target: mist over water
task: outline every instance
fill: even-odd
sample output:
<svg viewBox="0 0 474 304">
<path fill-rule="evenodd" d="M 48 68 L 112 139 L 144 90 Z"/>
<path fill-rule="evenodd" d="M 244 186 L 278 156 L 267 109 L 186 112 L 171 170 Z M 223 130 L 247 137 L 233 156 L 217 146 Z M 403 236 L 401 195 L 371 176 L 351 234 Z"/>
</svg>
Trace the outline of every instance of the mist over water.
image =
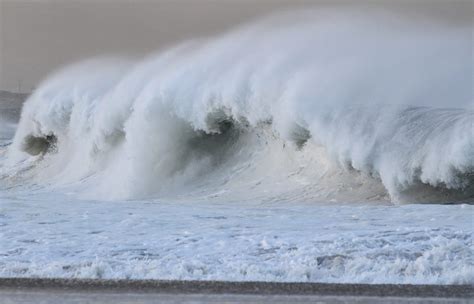
<svg viewBox="0 0 474 304">
<path fill-rule="evenodd" d="M 474 194 L 474 131 L 472 21 L 371 8 L 329 7 L 270 16 L 220 36 L 186 42 L 146 58 L 97 57 L 71 65 L 49 76 L 24 103 L 19 123 L 20 96 L 15 104 L 0 96 L 0 277 L 44 277 L 122 279 L 145 279 L 407 284 L 470 284 L 474 283 L 473 228 L 472 221 Z"/>
<path fill-rule="evenodd" d="M 214 38 L 190 41 L 144 59 L 97 58 L 67 67 L 46 79 L 26 102 L 14 140 L 2 165 L 2 183 L 9 187 L 35 185 L 71 189 L 80 196 L 107 200 L 153 198 L 255 201 L 328 201 L 459 202 L 474 198 L 474 113 L 472 91 L 472 23 L 445 23 L 428 17 L 415 19 L 377 9 L 327 9 L 296 11 L 269 17 Z"/>
</svg>

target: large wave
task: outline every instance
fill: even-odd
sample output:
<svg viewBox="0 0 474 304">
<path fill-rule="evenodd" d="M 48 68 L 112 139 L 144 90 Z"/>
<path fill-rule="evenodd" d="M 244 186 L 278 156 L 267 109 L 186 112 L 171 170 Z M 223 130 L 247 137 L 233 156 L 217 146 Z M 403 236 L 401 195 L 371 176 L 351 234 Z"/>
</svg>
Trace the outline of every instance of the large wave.
<svg viewBox="0 0 474 304">
<path fill-rule="evenodd" d="M 88 196 L 112 199 L 145 197 L 241 200 L 342 200 L 346 201 L 389 200 L 400 202 L 423 202 L 468 200 L 474 197 L 474 154 L 472 78 L 472 23 L 448 23 L 426 17 L 414 20 L 378 10 L 329 9 L 287 13 L 267 18 L 218 37 L 188 42 L 140 61 L 113 58 L 89 60 L 66 68 L 47 79 L 26 102 L 16 134 L 3 167 L 3 181 L 18 184 L 38 183 L 57 186 L 71 185 Z"/>
</svg>

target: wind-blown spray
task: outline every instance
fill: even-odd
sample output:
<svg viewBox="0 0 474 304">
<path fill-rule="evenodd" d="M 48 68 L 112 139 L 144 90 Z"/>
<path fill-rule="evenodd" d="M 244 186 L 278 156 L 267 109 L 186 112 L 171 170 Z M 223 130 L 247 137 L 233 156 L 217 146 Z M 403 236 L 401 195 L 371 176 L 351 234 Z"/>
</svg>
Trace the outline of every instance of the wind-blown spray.
<svg viewBox="0 0 474 304">
<path fill-rule="evenodd" d="M 390 200 L 402 202 L 466 200 L 474 196 L 474 154 L 472 78 L 472 25 L 449 25 L 426 20 L 414 21 L 376 10 L 326 10 L 295 12 L 274 16 L 215 38 L 190 42 L 137 62 L 119 59 L 93 60 L 68 67 L 47 79 L 26 102 L 18 129 L 3 171 L 27 164 L 29 173 L 22 172 L 22 185 L 29 179 L 59 186 L 67 183 L 78 185 L 89 196 L 106 198 L 177 197 L 195 197 L 247 200 Z"/>
</svg>

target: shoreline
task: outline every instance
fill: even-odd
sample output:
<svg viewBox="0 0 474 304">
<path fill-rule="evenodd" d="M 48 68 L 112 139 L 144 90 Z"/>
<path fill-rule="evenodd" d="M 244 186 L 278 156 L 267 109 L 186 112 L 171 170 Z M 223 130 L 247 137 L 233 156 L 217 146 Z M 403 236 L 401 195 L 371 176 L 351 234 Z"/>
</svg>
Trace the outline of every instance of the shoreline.
<svg viewBox="0 0 474 304">
<path fill-rule="evenodd" d="M 0 291 L 48 291 L 77 292 L 148 293 L 188 295 L 192 294 L 217 295 L 271 295 L 294 296 L 322 296 L 355 297 L 385 297 L 408 298 L 437 298 L 460 299 L 472 299 L 474 295 L 474 285 L 416 285 L 394 284 L 344 284 L 322 283 L 294 283 L 272 282 L 253 282 L 205 281 L 167 280 L 119 280 L 85 279 L 37 278 L 0 278 Z"/>
</svg>

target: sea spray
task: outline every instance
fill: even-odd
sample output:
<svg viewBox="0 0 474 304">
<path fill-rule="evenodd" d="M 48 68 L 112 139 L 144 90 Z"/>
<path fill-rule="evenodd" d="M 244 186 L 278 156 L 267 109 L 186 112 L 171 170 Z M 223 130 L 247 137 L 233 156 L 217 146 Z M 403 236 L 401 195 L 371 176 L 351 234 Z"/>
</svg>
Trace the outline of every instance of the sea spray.
<svg viewBox="0 0 474 304">
<path fill-rule="evenodd" d="M 197 197 L 249 200 L 390 200 L 400 202 L 446 202 L 472 199 L 474 195 L 474 151 L 472 79 L 472 24 L 446 24 L 405 18 L 379 10 L 327 9 L 315 11 L 298 11 L 270 17 L 215 38 L 189 42 L 137 62 L 118 59 L 96 59 L 68 67 L 47 79 L 26 102 L 15 138 L 2 171 L 15 170 L 28 162 L 28 175 L 22 169 L 21 184 L 38 183 L 55 187 L 74 184 L 83 195 L 105 199 L 156 197 Z"/>
</svg>

